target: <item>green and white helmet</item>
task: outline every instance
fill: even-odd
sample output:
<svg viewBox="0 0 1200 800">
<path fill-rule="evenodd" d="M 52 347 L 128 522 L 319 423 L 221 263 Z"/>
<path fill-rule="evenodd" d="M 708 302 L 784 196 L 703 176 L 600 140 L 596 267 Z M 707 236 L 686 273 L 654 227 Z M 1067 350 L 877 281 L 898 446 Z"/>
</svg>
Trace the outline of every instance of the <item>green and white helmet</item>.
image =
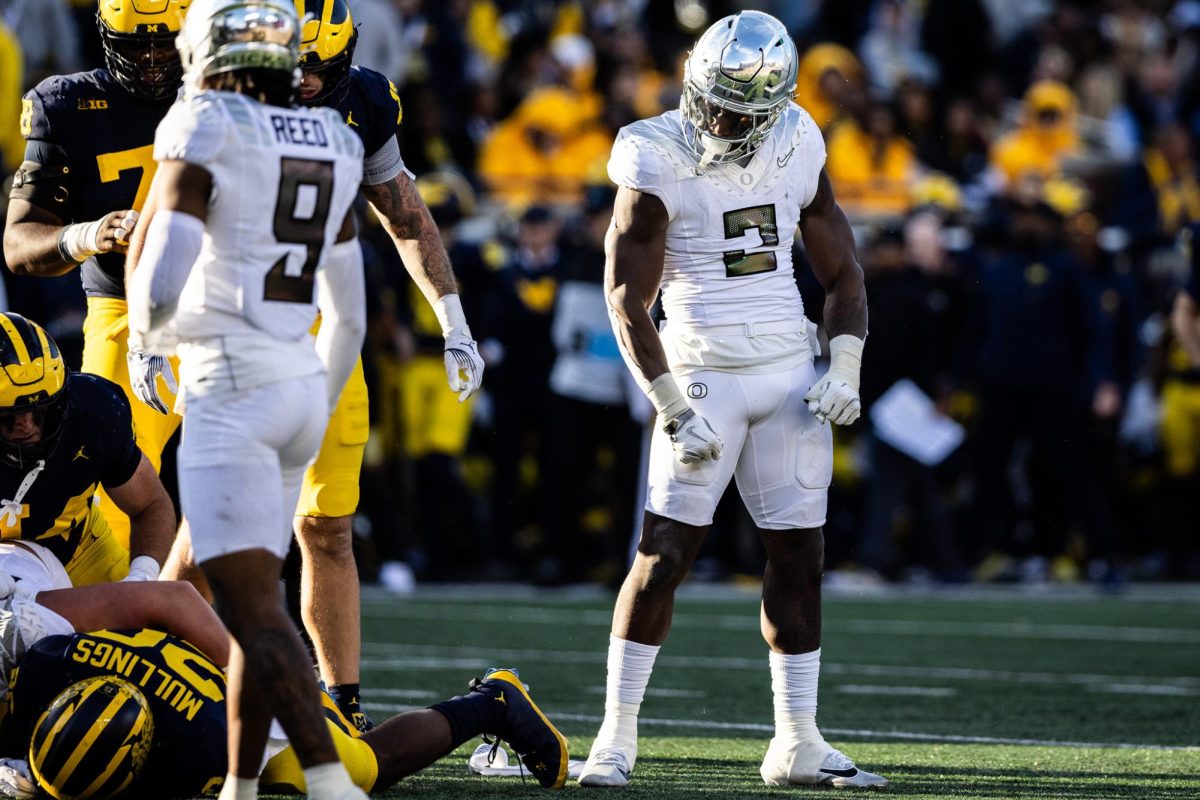
<svg viewBox="0 0 1200 800">
<path fill-rule="evenodd" d="M 686 60 L 684 85 L 680 105 L 687 140 L 701 160 L 701 165 L 733 161 L 753 153 L 763 142 L 794 94 L 798 71 L 797 50 L 784 25 L 771 15 L 756 11 L 746 11 L 720 19 L 700 37 Z M 736 120 L 731 133 L 719 136 L 713 133 L 715 119 L 720 116 Z"/>
</svg>

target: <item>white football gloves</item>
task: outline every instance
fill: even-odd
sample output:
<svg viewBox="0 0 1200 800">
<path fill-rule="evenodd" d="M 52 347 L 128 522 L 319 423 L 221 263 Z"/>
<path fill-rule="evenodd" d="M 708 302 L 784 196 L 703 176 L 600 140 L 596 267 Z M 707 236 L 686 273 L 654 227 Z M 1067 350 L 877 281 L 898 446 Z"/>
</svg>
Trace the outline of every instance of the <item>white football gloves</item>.
<svg viewBox="0 0 1200 800">
<path fill-rule="evenodd" d="M 158 580 L 161 568 L 157 560 L 150 556 L 141 555 L 132 559 L 129 571 L 126 577 L 121 582 L 152 582 Z"/>
<path fill-rule="evenodd" d="M 17 798 L 21 800 L 36 797 L 38 789 L 27 761 L 21 759 L 7 758 L 0 758 L 0 796 L 8 798 Z"/>
<path fill-rule="evenodd" d="M 459 394 L 459 402 L 464 401 L 480 388 L 484 369 L 484 362 L 479 353 L 476 342 L 468 336 L 452 335 L 446 338 L 444 356 L 449 388 Z"/>
<path fill-rule="evenodd" d="M 458 393 L 459 402 L 463 402 L 480 388 L 484 369 L 484 362 L 479 353 L 478 346 L 472 337 L 463 312 L 458 294 L 447 294 L 438 299 L 432 307 L 441 326 L 445 342 L 444 358 L 449 388 Z"/>
<path fill-rule="evenodd" d="M 832 422 L 839 425 L 849 425 L 858 419 L 861 414 L 861 402 L 859 396 L 859 376 L 864 340 L 852 335 L 842 334 L 830 341 L 831 364 L 825 375 L 811 387 L 805 396 L 809 411 L 821 422 Z"/>
<path fill-rule="evenodd" d="M 131 387 L 139 399 L 147 405 L 163 414 L 169 414 L 170 410 L 160 395 L 157 386 L 156 378 L 161 374 L 167 389 L 173 394 L 177 394 L 178 388 L 173 370 L 166 356 L 151 354 L 140 350 L 130 349 L 127 354 L 127 361 Z"/>
<path fill-rule="evenodd" d="M 670 437 L 676 456 L 682 464 L 691 464 L 706 460 L 719 460 L 723 449 L 723 441 L 706 419 L 698 414 L 692 408 L 688 408 L 681 415 L 665 423 L 664 429 Z"/>
<path fill-rule="evenodd" d="M 663 425 L 663 429 L 671 439 L 676 456 L 683 464 L 690 464 L 705 460 L 715 460 L 720 458 L 723 447 L 722 439 L 709 422 L 691 408 L 683 397 L 671 373 L 667 371 L 650 383 L 646 390 L 648 397 L 653 404 Z"/>
</svg>

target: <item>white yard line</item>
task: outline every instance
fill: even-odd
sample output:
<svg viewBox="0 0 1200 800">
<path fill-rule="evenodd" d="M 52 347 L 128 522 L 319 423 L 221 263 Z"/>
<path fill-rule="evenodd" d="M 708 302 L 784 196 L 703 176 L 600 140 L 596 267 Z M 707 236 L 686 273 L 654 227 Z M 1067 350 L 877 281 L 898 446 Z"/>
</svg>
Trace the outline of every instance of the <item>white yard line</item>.
<svg viewBox="0 0 1200 800">
<path fill-rule="evenodd" d="M 698 699 L 706 697 L 707 693 L 700 690 L 682 690 L 662 688 L 647 687 L 644 692 L 647 696 L 667 698 Z M 588 694 L 604 696 L 607 692 L 605 686 L 588 686 L 585 690 Z"/>
<path fill-rule="evenodd" d="M 1200 747 L 1135 743 L 1091 742 L 974 736 L 902 731 L 879 731 L 822 727 L 822 732 L 829 737 L 845 737 L 883 741 L 916 741 L 934 743 L 1011 745 L 1099 749 L 1121 749 L 1190 752 L 1200 752 Z M 639 717 L 639 726 L 663 727 L 718 732 L 774 733 L 774 726 L 760 723 L 735 723 L 704 720 L 651 718 Z M 603 718 L 597 715 L 564 713 L 547 710 L 546 715 L 554 720 L 599 724 Z M 416 706 L 368 702 L 363 705 L 369 711 L 399 713 L 411 710 Z"/>
<path fill-rule="evenodd" d="M 835 692 L 844 694 L 861 695 L 935 697 L 939 698 L 952 697 L 958 695 L 958 690 L 951 687 L 886 686 L 882 685 L 841 684 L 834 687 Z"/>
<path fill-rule="evenodd" d="M 824 662 L 821 671 L 826 676 L 837 676 L 995 682 L 1041 685 L 1073 685 L 1094 686 L 1125 685 L 1174 687 L 1186 690 L 1200 690 L 1200 676 L 1130 676 L 1106 674 L 1041 672 L 949 667 L 881 665 L 833 662 Z M 558 651 L 531 649 L 454 648 L 395 644 L 363 643 L 363 668 L 379 671 L 396 671 L 416 669 L 481 669 L 498 663 L 527 664 L 537 663 L 604 665 L 607 659 L 605 651 Z M 764 645 L 763 655 L 758 658 L 660 655 L 655 662 L 659 668 L 722 670 L 744 670 L 762 672 L 765 681 L 769 671 Z"/>
<path fill-rule="evenodd" d="M 911 636 L 1031 639 L 1162 644 L 1200 644 L 1200 631 L 1192 628 L 1174 628 L 1017 622 L 981 622 L 869 619 L 830 620 L 829 628 L 842 632 L 886 636 Z M 513 606 L 504 604 L 488 605 L 433 605 L 412 602 L 364 609 L 364 615 L 386 616 L 397 619 L 452 621 L 498 624 L 548 624 L 607 627 L 611 624 L 611 611 L 583 609 Z M 675 616 L 671 626 L 680 629 L 759 631 L 758 614 L 693 614 L 684 610 Z"/>
</svg>

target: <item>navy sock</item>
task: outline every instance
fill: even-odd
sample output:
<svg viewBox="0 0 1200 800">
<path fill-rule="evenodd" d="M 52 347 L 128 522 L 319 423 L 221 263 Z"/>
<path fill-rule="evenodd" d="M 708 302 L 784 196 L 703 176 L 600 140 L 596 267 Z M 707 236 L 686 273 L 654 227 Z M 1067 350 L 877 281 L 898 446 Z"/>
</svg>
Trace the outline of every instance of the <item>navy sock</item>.
<svg viewBox="0 0 1200 800">
<path fill-rule="evenodd" d="M 499 734 L 503 729 L 506 705 L 499 698 L 499 690 L 484 685 L 465 695 L 454 697 L 430 707 L 444 715 L 450 724 L 453 747 L 457 747 L 463 743 L 481 734 Z"/>
<path fill-rule="evenodd" d="M 360 683 L 347 683 L 327 687 L 327 692 L 340 708 L 345 704 L 351 704 L 356 706 L 360 704 Z"/>
</svg>

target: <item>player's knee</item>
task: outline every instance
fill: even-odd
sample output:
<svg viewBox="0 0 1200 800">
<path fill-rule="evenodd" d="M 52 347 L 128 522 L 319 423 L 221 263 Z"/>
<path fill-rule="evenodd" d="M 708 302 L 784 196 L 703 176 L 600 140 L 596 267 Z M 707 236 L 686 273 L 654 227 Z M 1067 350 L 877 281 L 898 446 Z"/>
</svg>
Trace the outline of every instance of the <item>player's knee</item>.
<svg viewBox="0 0 1200 800">
<path fill-rule="evenodd" d="M 318 561 L 329 564 L 353 564 L 352 537 L 352 517 L 346 516 L 334 518 L 297 517 L 297 531 L 298 539 L 306 555 Z"/>
<path fill-rule="evenodd" d="M 768 557 L 773 567 L 803 583 L 820 583 L 824 564 L 824 539 L 822 530 L 818 528 L 781 532 L 768 542 Z"/>
<path fill-rule="evenodd" d="M 653 593 L 676 588 L 687 574 L 690 563 L 685 557 L 681 549 L 668 547 L 651 554 L 638 552 L 632 572 L 637 576 L 639 591 Z"/>
</svg>

